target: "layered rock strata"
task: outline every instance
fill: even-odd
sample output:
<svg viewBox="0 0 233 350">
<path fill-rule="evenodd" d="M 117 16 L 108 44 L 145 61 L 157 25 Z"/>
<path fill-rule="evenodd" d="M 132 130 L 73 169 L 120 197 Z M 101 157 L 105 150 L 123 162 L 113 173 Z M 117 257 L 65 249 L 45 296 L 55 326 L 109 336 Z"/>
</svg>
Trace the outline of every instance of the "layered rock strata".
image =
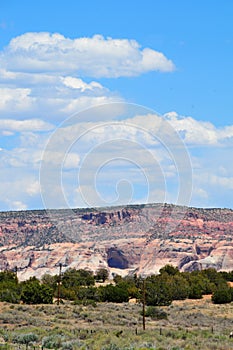
<svg viewBox="0 0 233 350">
<path fill-rule="evenodd" d="M 0 270 L 8 269 L 12 270 L 17 267 L 18 275 L 21 280 L 34 276 L 40 277 L 46 273 L 57 274 L 60 262 L 64 271 L 68 268 L 88 268 L 94 272 L 100 267 L 108 268 L 110 275 L 117 274 L 125 275 L 136 273 L 146 275 L 158 272 L 160 268 L 166 264 L 173 264 L 183 271 L 188 271 L 210 267 L 214 267 L 218 270 L 233 270 L 233 211 L 229 209 L 200 209 L 169 205 L 152 204 L 100 209 L 85 209 L 42 211 L 0 212 Z"/>
</svg>

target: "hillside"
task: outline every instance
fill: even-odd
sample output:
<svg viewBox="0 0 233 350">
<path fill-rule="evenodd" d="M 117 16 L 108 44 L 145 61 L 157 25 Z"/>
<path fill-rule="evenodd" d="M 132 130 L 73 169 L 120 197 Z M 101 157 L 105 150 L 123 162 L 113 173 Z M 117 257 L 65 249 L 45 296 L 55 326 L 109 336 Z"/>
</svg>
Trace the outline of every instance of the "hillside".
<svg viewBox="0 0 233 350">
<path fill-rule="evenodd" d="M 201 209 L 170 205 L 151 204 L 149 205 L 134 205 L 123 207 L 96 209 L 55 210 L 49 211 L 42 210 L 0 213 L 0 270 L 7 269 L 13 269 L 17 266 L 20 279 L 25 279 L 33 275 L 40 277 L 45 273 L 58 273 L 58 267 L 61 262 L 64 270 L 69 267 L 80 268 L 88 268 L 94 271 L 100 267 L 107 267 L 111 273 L 126 274 L 135 272 L 145 274 L 156 273 L 163 266 L 168 263 L 174 264 L 184 271 L 209 267 L 214 267 L 218 270 L 233 270 L 233 246 L 232 242 L 233 224 L 233 211 L 229 209 Z"/>
</svg>

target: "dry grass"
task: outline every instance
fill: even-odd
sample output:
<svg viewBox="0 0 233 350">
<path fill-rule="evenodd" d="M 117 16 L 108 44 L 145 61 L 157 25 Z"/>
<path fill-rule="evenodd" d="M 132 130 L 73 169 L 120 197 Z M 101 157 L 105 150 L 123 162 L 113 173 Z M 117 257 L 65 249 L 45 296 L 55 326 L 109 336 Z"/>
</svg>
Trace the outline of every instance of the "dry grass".
<svg viewBox="0 0 233 350">
<path fill-rule="evenodd" d="M 38 305 L 34 306 L 22 305 L 12 305 L 0 302 L 0 343 L 5 339 L 10 344 L 15 334 L 35 333 L 40 338 L 35 347 L 41 346 L 42 339 L 49 336 L 55 339 L 60 336 L 61 340 L 62 349 L 147 349 L 165 350 L 180 349 L 193 350 L 198 349 L 202 350 L 233 349 L 233 340 L 229 338 L 229 334 L 233 327 L 233 303 L 224 305 L 213 305 L 209 296 L 199 300 L 175 301 L 171 306 L 162 308 L 168 313 L 168 320 L 152 321 L 149 317 L 146 322 L 146 331 L 142 332 L 142 318 L 140 314 L 141 306 L 137 304 L 123 303 L 125 304 L 102 303 L 94 307 L 90 306 L 86 307 L 76 306 L 69 303 L 62 305 Z"/>
</svg>

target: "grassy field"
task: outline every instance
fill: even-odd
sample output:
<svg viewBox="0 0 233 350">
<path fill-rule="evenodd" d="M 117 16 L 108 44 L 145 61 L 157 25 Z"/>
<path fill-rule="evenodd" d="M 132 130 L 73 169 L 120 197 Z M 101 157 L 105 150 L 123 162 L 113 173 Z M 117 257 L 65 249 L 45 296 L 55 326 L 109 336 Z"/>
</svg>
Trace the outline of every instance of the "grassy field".
<svg viewBox="0 0 233 350">
<path fill-rule="evenodd" d="M 220 349 L 224 350 L 233 349 L 233 339 L 229 338 L 230 331 L 233 330 L 233 303 L 224 305 L 213 305 L 209 296 L 197 301 L 191 300 L 173 302 L 171 306 L 161 308 L 168 313 L 168 319 L 155 321 L 147 317 L 146 322 L 146 330 L 142 331 L 141 305 L 129 303 L 120 304 L 101 303 L 96 306 L 79 306 L 68 303 L 60 305 L 13 305 L 5 303 L 0 303 L 0 348 L 19 349 L 19 344 L 12 345 L 13 340 L 18 336 L 30 333 L 37 335 L 38 339 L 34 344 L 29 344 L 29 348 L 39 348 L 44 344 L 44 348 L 79 349 L 102 349 L 106 350 L 131 349 L 182 350 L 181 349 L 193 350 L 197 349 L 206 350 Z M 20 345 L 22 350 L 26 345 Z"/>
</svg>

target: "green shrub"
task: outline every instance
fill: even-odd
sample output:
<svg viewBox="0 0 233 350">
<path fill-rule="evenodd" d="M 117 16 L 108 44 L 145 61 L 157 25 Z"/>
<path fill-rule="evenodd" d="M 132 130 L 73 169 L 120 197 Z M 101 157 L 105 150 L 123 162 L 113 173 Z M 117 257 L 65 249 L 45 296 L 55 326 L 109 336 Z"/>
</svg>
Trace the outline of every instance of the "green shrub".
<svg viewBox="0 0 233 350">
<path fill-rule="evenodd" d="M 107 269 L 103 268 L 99 268 L 96 272 L 95 276 L 94 276 L 96 281 L 100 281 L 105 282 L 108 278 L 109 274 Z"/>
<path fill-rule="evenodd" d="M 221 286 L 221 284 L 215 291 L 212 296 L 212 302 L 215 304 L 223 304 L 230 303 L 232 300 L 232 288 L 228 287 L 224 286 L 226 285 Z"/>
<path fill-rule="evenodd" d="M 200 272 L 200 274 L 208 278 L 209 281 L 213 283 L 217 286 L 220 284 L 223 284 L 225 280 L 224 281 L 224 276 L 220 273 L 216 271 L 217 270 L 213 268 L 209 268 Z"/>
<path fill-rule="evenodd" d="M 104 287 L 102 287 L 102 286 L 98 288 L 99 297 L 100 301 L 107 302 L 115 302 L 117 303 L 128 302 L 129 298 L 129 295 L 127 289 L 122 288 L 119 286 L 118 285 L 114 286 L 111 284 Z"/>
<path fill-rule="evenodd" d="M 61 348 L 62 346 L 62 350 L 72 350 L 77 347 L 79 348 L 84 344 L 79 340 L 71 340 L 63 342 L 62 341 Z"/>
<path fill-rule="evenodd" d="M 153 275 L 147 278 L 145 282 L 145 283 L 146 305 L 151 306 L 167 306 L 171 304 L 172 300 L 172 292 L 170 287 L 168 283 L 168 278 L 170 277 L 166 274 L 162 274 L 164 275 L 159 275 L 157 276 Z"/>
<path fill-rule="evenodd" d="M 82 300 L 77 299 L 73 301 L 73 305 L 77 305 L 90 306 L 88 305 L 95 307 L 97 306 L 96 302 L 94 300 L 90 299 L 86 299 Z"/>
<path fill-rule="evenodd" d="M 121 350 L 121 348 L 120 348 L 115 344 L 110 344 L 101 348 L 103 349 L 101 350 Z"/>
<path fill-rule="evenodd" d="M 189 293 L 188 298 L 191 299 L 201 299 L 203 294 L 204 294 L 203 278 L 197 274 L 196 273 L 194 274 L 192 273 L 187 276 L 190 288 L 189 289 Z"/>
<path fill-rule="evenodd" d="M 59 276 L 57 275 L 53 276 L 49 274 L 44 274 L 41 279 L 41 283 L 45 285 L 50 287 L 53 290 L 54 294 L 57 290 L 57 284 L 59 280 Z"/>
<path fill-rule="evenodd" d="M 145 315 L 147 317 L 149 317 L 154 320 L 167 319 L 167 313 L 164 311 L 158 308 L 153 306 L 150 306 L 146 308 Z"/>
<path fill-rule="evenodd" d="M 62 347 L 62 343 L 63 345 L 65 342 L 65 338 L 60 335 L 50 335 L 52 336 L 47 336 L 42 339 L 42 347 L 44 347 L 48 349 L 57 349 Z"/>
<path fill-rule="evenodd" d="M 128 276 L 123 278 L 120 280 L 119 278 L 118 280 L 116 284 L 117 284 L 117 286 L 123 289 L 127 290 L 130 298 L 134 298 L 139 299 L 140 297 L 140 291 L 138 287 L 136 285 L 134 277 L 130 277 Z"/>
<path fill-rule="evenodd" d="M 27 333 L 29 334 L 22 334 L 14 335 L 12 340 L 14 344 L 15 343 L 20 344 L 25 344 L 27 349 L 29 344 L 34 342 L 38 340 L 38 336 L 36 334 L 32 333 Z"/>
<path fill-rule="evenodd" d="M 67 289 L 73 289 L 74 287 L 85 286 L 89 286 L 94 285 L 95 282 L 93 274 L 91 271 L 89 271 L 82 269 L 78 270 L 69 268 L 64 273 L 62 277 L 62 285 Z"/>
<path fill-rule="evenodd" d="M 11 303 L 16 304 L 20 302 L 20 288 L 13 282 L 7 282 L 3 281 L 5 282 L 0 283 L 0 301 L 3 301 Z"/>
<path fill-rule="evenodd" d="M 165 273 L 171 276 L 173 276 L 179 274 L 180 274 L 180 273 L 178 268 L 173 266 L 173 265 L 168 264 L 166 265 L 162 268 L 159 270 L 160 274 L 164 274 Z"/>
<path fill-rule="evenodd" d="M 76 298 L 80 300 L 84 300 L 87 299 L 91 300 L 98 301 L 99 298 L 97 288 L 95 287 L 79 287 L 76 292 Z"/>
<path fill-rule="evenodd" d="M 49 287 L 40 283 L 35 277 L 33 277 L 28 280 L 24 282 L 22 282 L 22 290 L 21 299 L 24 303 L 29 304 L 52 304 L 53 300 L 53 290 Z"/>
<path fill-rule="evenodd" d="M 16 284 L 18 284 L 18 281 L 16 273 L 9 271 L 4 271 L 0 272 L 0 283 L 5 282 L 12 282 Z"/>
<path fill-rule="evenodd" d="M 202 297 L 202 289 L 197 285 L 194 284 L 196 283 L 192 283 L 190 287 L 188 298 L 191 299 L 201 299 Z"/>
<path fill-rule="evenodd" d="M 67 300 L 74 300 L 76 299 L 77 289 L 76 287 L 70 288 L 66 288 L 65 286 L 61 285 L 60 290 L 60 298 Z"/>
<path fill-rule="evenodd" d="M 169 277 L 167 282 L 171 290 L 172 298 L 172 300 L 182 300 L 187 299 L 190 293 L 190 286 L 188 282 L 184 277 L 179 274 L 176 274 Z"/>
<path fill-rule="evenodd" d="M 16 275 L 14 272 L 8 271 L 3 271 L 1 272 L 0 273 L 0 301 L 3 301 L 11 303 L 19 303 L 20 299 L 20 288 L 18 284 L 18 280 Z"/>
</svg>

